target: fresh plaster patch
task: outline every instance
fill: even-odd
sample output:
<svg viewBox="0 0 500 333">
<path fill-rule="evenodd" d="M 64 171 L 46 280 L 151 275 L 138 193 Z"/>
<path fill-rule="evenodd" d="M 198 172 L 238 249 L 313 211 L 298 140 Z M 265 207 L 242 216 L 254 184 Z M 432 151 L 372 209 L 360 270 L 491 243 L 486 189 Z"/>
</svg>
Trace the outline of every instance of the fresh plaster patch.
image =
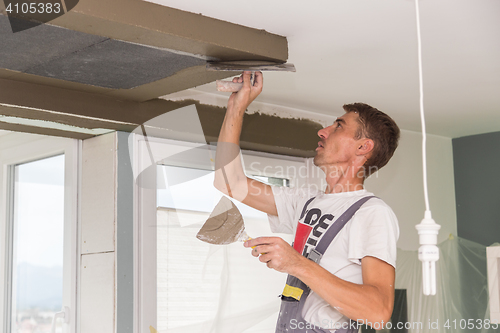
<svg viewBox="0 0 500 333">
<path fill-rule="evenodd" d="M 282 118 L 277 116 L 260 113 L 255 113 L 251 114 L 245 114 L 241 138 L 241 148 L 246 149 L 293 156 L 308 157 L 314 156 L 318 140 L 317 132 L 323 127 L 320 123 L 312 121 L 308 119 L 294 118 Z M 224 107 L 202 104 L 194 100 L 186 100 L 182 101 L 178 101 L 179 108 L 184 106 L 194 104 L 196 107 L 202 128 L 207 142 L 213 142 L 217 140 L 226 111 Z"/>
<path fill-rule="evenodd" d="M 257 113 L 280 117 L 286 119 L 306 119 L 320 124 L 324 127 L 331 125 L 337 117 L 334 115 L 328 115 L 310 111 L 269 103 L 260 102 L 256 99 L 247 109 L 246 114 L 250 114 Z M 211 93 L 194 89 L 188 89 L 160 97 L 162 99 L 178 102 L 186 100 L 191 100 L 196 101 L 202 104 L 215 106 L 225 108 L 228 101 L 229 95 L 225 95 L 215 92 L 215 86 L 212 82 L 214 86 L 214 93 Z"/>
</svg>

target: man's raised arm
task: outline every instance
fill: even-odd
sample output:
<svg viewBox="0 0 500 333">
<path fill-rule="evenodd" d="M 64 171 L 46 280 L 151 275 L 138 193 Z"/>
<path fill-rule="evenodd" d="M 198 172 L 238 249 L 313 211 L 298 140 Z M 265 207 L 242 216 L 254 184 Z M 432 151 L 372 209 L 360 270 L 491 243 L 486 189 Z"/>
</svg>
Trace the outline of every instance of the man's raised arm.
<svg viewBox="0 0 500 333">
<path fill-rule="evenodd" d="M 254 208 L 273 215 L 277 215 L 276 207 L 273 194 L 270 186 L 255 180 L 248 178 L 244 173 L 241 162 L 240 147 L 240 138 L 244 114 L 246 109 L 255 98 L 259 95 L 262 90 L 263 84 L 263 76 L 261 72 L 256 72 L 255 75 L 254 85 L 250 84 L 251 72 L 244 72 L 241 77 L 233 79 L 233 82 L 243 82 L 243 86 L 240 91 L 231 95 L 228 102 L 227 111 L 219 134 L 215 165 L 215 176 L 214 185 L 218 190 L 243 203 Z"/>
</svg>

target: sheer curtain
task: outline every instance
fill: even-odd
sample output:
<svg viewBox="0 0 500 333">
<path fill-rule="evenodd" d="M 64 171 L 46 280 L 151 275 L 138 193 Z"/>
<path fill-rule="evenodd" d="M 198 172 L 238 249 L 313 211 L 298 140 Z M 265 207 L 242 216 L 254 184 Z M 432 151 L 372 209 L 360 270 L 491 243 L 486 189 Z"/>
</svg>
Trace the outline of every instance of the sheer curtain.
<svg viewBox="0 0 500 333">
<path fill-rule="evenodd" d="M 396 289 L 407 289 L 408 305 L 408 318 L 409 332 L 500 332 L 500 326 L 489 323 L 487 268 L 486 263 L 486 247 L 468 240 L 450 235 L 449 239 L 439 244 L 440 258 L 437 264 L 437 294 L 433 296 L 424 296 L 422 292 L 422 268 L 416 251 L 408 251 L 398 250 L 396 278 Z"/>
</svg>

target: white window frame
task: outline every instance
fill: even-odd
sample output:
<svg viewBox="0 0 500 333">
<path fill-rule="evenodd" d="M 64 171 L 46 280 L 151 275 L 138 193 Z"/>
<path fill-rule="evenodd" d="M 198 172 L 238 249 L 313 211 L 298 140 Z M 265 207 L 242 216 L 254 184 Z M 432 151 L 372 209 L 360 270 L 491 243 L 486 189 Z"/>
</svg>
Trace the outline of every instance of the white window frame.
<svg viewBox="0 0 500 333">
<path fill-rule="evenodd" d="M 487 268 L 489 292 L 490 320 L 493 321 L 500 322 L 500 246 L 491 246 L 486 248 L 487 250 Z"/>
<path fill-rule="evenodd" d="M 69 307 L 70 322 L 63 325 L 63 333 L 77 333 L 77 280 L 80 258 L 77 235 L 79 234 L 78 225 L 78 199 L 81 145 L 81 140 L 52 137 L 20 133 L 11 133 L 0 137 L 0 244 L 1 248 L 0 253 L 0 329 L 4 332 L 12 317 L 6 318 L 8 307 L 6 280 L 8 266 L 6 250 L 7 249 L 8 226 L 11 227 L 13 210 L 12 205 L 14 167 L 17 165 L 62 154 L 65 154 L 64 219 L 63 296 L 63 306 Z M 12 238 L 8 242 L 12 247 Z"/>
<path fill-rule="evenodd" d="M 156 276 L 156 228 L 150 226 L 156 226 L 157 211 L 156 207 L 157 201 L 157 189 L 140 187 L 134 180 L 134 333 L 149 332 L 149 326 L 157 327 L 156 290 L 157 285 Z M 204 149 L 205 145 L 173 140 L 148 137 L 132 133 L 129 138 L 129 148 L 133 157 L 132 163 L 135 181 L 140 173 L 152 164 L 151 159 L 157 164 L 175 152 L 196 148 Z M 287 178 L 290 179 L 295 175 L 287 174 L 287 167 L 292 166 L 297 169 L 308 170 L 311 163 L 305 158 L 286 156 L 243 150 L 242 154 L 245 169 L 259 171 L 258 165 L 268 167 L 260 169 L 260 176 Z M 192 156 L 189 160 L 179 158 L 174 162 L 169 160 L 167 165 L 204 169 L 200 165 L 205 166 L 209 165 L 205 155 L 198 158 Z M 302 178 L 295 178 L 294 187 L 301 187 L 310 182 L 308 175 Z M 148 174 L 155 179 L 147 179 L 148 184 L 156 184 L 156 171 Z M 210 151 L 212 162 L 215 158 L 215 147 L 205 148 Z M 272 172 L 274 167 L 285 172 L 278 175 Z"/>
</svg>

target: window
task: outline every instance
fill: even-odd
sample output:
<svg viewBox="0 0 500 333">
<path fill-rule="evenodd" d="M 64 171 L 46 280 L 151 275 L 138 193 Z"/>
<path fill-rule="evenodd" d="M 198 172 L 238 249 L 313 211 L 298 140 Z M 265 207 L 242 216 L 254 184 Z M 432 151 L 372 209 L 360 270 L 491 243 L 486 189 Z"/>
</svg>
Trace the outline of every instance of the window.
<svg viewBox="0 0 500 333">
<path fill-rule="evenodd" d="M 145 138 L 137 135 L 135 142 L 136 163 L 134 172 L 136 179 L 137 220 L 136 273 L 137 324 L 136 332 L 148 331 L 150 326 L 159 330 L 176 329 L 185 332 L 207 331 L 214 327 L 216 331 L 246 330 L 244 332 L 257 332 L 274 330 L 280 304 L 279 296 L 285 283 L 286 275 L 269 269 L 255 258 L 239 243 L 223 246 L 204 243 L 194 237 L 222 195 L 213 186 L 213 162 L 214 148 L 169 140 Z M 278 157 L 267 154 L 244 152 L 243 159 L 247 175 L 269 183 L 285 186 L 298 186 L 302 180 L 292 173 L 305 166 L 303 159 Z M 272 234 L 265 214 L 235 202 L 244 218 L 246 231 L 252 237 L 269 235 L 280 236 L 291 242 L 293 236 Z M 158 184 L 154 189 L 150 184 Z M 195 150 L 196 154 L 188 153 Z M 156 172 L 151 172 L 153 166 Z"/>
<path fill-rule="evenodd" d="M 48 158 L 18 165 L 14 167 L 14 207 L 12 229 L 12 265 L 11 332 L 23 331 L 28 332 L 49 332 L 54 314 L 62 309 L 63 245 L 64 217 L 64 154 L 54 157 Z"/>
<path fill-rule="evenodd" d="M 2 286 L 0 309 L 0 322 L 4 332 L 13 333 L 50 332 L 55 314 L 65 307 L 69 310 L 69 322 L 61 319 L 55 321 L 56 332 L 75 332 L 76 282 L 77 255 L 76 248 L 76 205 L 78 144 L 77 140 L 54 138 L 16 133 L 1 136 L 0 144 L 2 148 L 0 158 L 2 178 L 0 178 L 1 200 L 0 232 L 3 256 L 0 260 L 0 279 Z"/>
</svg>

